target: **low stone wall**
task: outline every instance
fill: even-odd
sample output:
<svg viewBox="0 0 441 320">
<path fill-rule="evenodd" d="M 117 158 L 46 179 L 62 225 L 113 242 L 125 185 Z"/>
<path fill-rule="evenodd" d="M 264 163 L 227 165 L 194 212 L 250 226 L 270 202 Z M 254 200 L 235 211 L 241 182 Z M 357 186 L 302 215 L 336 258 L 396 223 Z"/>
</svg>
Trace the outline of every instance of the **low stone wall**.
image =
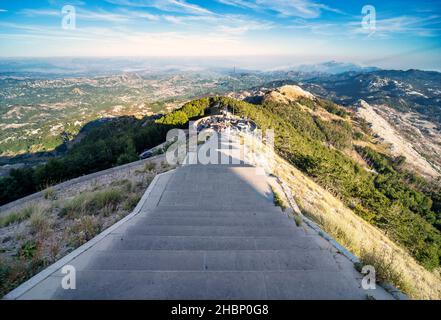
<svg viewBox="0 0 441 320">
<path fill-rule="evenodd" d="M 87 189 L 91 183 L 96 183 L 100 185 L 109 184 L 114 181 L 123 179 L 137 170 L 142 170 L 147 163 L 155 162 L 159 166 L 165 159 L 165 155 L 159 155 L 154 157 L 134 162 L 86 175 L 55 185 L 51 187 L 55 192 L 72 193 L 76 193 L 81 192 L 82 189 Z M 0 207 L 0 218 L 13 210 L 19 210 L 31 202 L 44 199 L 44 190 L 43 190 L 4 205 Z"/>
</svg>

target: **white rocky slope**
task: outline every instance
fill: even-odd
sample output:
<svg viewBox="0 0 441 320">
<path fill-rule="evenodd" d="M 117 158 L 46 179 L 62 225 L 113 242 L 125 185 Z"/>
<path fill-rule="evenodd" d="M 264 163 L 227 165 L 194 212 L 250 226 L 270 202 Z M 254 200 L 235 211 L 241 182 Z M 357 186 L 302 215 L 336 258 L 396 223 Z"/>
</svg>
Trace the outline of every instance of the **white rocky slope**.
<svg viewBox="0 0 441 320">
<path fill-rule="evenodd" d="M 398 113 L 385 106 L 370 105 L 366 102 L 360 99 L 357 109 L 357 114 L 371 124 L 371 128 L 373 132 L 381 141 L 390 145 L 390 151 L 393 156 L 398 156 L 402 155 L 406 157 L 406 164 L 422 175 L 429 178 L 439 177 L 441 171 L 439 166 L 435 163 L 431 163 L 424 158 L 421 154 L 423 144 L 427 142 L 425 137 L 416 127 L 412 127 L 413 134 L 415 139 L 412 141 L 399 130 L 390 123 L 390 119 L 386 120 L 387 114 L 390 118 L 392 112 Z M 395 124 L 403 129 L 404 125 L 410 126 L 403 120 L 407 117 L 402 118 L 402 120 Z M 436 154 L 436 144 L 432 144 L 432 151 Z M 438 144 L 438 152 L 441 151 Z"/>
</svg>

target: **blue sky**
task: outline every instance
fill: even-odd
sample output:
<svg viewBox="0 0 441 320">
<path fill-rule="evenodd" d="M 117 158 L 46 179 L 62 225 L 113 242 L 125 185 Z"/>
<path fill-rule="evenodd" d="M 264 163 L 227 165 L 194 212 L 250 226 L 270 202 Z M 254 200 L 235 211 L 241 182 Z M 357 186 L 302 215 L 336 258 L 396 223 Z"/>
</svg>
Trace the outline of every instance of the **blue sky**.
<svg viewBox="0 0 441 320">
<path fill-rule="evenodd" d="M 271 66 L 293 65 L 332 60 L 351 62 L 388 68 L 413 68 L 441 70 L 441 2 L 436 0 L 403 1 L 389 0 L 373 0 L 369 1 L 349 0 L 211 0 L 98 0 L 94 1 L 78 0 L 65 1 L 53 0 L 0 0 L 0 57 L 100 56 L 193 56 L 200 57 L 235 56 L 258 56 L 272 61 Z M 62 29 L 63 16 L 62 7 L 71 4 L 76 12 L 75 29 Z M 375 24 L 362 25 L 363 14 L 362 9 L 366 4 L 374 7 L 376 15 Z"/>
</svg>

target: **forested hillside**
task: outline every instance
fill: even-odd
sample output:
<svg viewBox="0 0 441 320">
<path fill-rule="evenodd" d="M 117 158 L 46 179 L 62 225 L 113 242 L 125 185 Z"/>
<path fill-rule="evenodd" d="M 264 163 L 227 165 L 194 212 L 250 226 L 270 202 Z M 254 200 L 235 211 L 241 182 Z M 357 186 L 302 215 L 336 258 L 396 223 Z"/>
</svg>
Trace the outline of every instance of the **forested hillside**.
<svg viewBox="0 0 441 320">
<path fill-rule="evenodd" d="M 51 159 L 45 164 L 36 167 L 12 170 L 9 176 L 0 178 L 0 205 L 20 198 L 60 182 L 119 165 L 138 160 L 138 156 L 143 150 L 151 148 L 165 141 L 166 133 L 172 128 L 185 126 L 189 120 L 204 115 L 204 111 L 210 104 L 210 98 L 204 98 L 184 105 L 181 109 L 168 114 L 157 120 L 145 119 L 139 120 L 134 117 L 121 117 L 93 129 L 64 156 Z"/>
<path fill-rule="evenodd" d="M 317 182 L 343 201 L 362 218 L 383 230 L 390 238 L 405 248 L 423 265 L 430 270 L 439 266 L 441 251 L 441 235 L 439 230 L 441 226 L 440 193 L 436 186 L 430 184 L 414 174 L 400 170 L 400 162 L 405 159 L 390 159 L 369 148 L 355 148 L 369 161 L 376 172 L 368 171 L 342 151 L 352 147 L 352 140 L 368 139 L 368 135 L 355 127 L 347 114 L 336 105 L 322 100 L 315 101 L 302 99 L 289 105 L 267 102 L 262 105 L 255 105 L 227 98 L 220 98 L 221 105 L 234 107 L 236 113 L 253 119 L 261 129 L 273 128 L 275 133 L 275 147 L 277 152 L 291 163 L 313 178 Z M 305 109 L 305 107 L 316 111 L 321 108 L 327 109 L 332 113 L 341 115 L 345 118 L 326 121 Z"/>
</svg>

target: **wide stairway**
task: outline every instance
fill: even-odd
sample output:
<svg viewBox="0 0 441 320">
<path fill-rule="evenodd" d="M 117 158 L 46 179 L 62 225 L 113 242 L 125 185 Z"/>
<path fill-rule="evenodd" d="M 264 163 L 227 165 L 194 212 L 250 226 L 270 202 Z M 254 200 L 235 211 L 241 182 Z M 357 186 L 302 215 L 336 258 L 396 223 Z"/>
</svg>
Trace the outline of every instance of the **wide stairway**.
<svg viewBox="0 0 441 320">
<path fill-rule="evenodd" d="M 306 232 L 303 226 L 297 227 L 294 221 L 273 204 L 273 196 L 265 175 L 261 175 L 254 167 L 246 165 L 205 165 L 185 165 L 160 177 L 140 213 L 128 221 L 69 263 L 76 268 L 76 290 L 63 290 L 60 285 L 63 275 L 59 270 L 39 283 L 19 298 L 26 299 L 236 299 L 366 299 L 368 293 L 361 288 L 361 279 L 350 263 L 333 250 L 329 244 L 316 234 Z"/>
</svg>

